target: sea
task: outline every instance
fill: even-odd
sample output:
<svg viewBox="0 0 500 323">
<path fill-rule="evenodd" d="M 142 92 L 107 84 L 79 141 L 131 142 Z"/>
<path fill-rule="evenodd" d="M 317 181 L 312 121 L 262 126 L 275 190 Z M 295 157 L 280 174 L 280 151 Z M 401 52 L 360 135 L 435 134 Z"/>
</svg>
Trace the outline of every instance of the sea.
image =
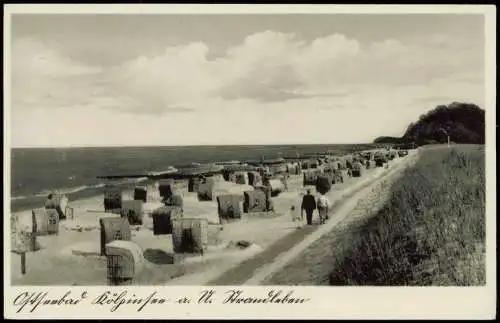
<svg viewBox="0 0 500 323">
<path fill-rule="evenodd" d="M 282 157 L 293 157 L 299 154 L 325 153 L 342 154 L 364 149 L 371 149 L 374 145 L 367 144 L 338 145 L 318 145 L 226 146 L 138 147 L 42 148 L 11 148 L 11 212 L 17 212 L 42 207 L 49 193 L 58 192 L 66 194 L 70 201 L 92 197 L 103 194 L 106 184 L 111 184 L 131 188 L 139 182 L 148 180 L 144 177 L 112 180 L 98 179 L 97 176 L 132 174 L 136 175 L 145 174 L 150 171 L 160 171 L 165 170 L 170 166 L 179 166 L 189 164 L 193 162 L 204 163 L 232 160 L 253 160 L 263 158 L 268 159 Z"/>
</svg>

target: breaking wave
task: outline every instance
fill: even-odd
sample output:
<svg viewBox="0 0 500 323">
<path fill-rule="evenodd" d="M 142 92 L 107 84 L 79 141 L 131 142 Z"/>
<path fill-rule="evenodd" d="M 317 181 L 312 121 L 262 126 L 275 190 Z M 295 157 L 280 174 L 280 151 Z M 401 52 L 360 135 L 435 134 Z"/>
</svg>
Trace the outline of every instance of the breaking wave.
<svg viewBox="0 0 500 323">
<path fill-rule="evenodd" d="M 82 191 L 95 189 L 102 188 L 111 183 L 104 183 L 102 182 L 97 184 L 91 185 L 84 185 L 72 187 L 55 189 L 47 189 L 39 192 L 30 196 L 20 195 L 22 196 L 15 196 L 11 197 L 11 200 L 23 200 L 35 197 L 45 197 L 51 193 L 55 193 L 67 195 L 77 193 Z M 148 179 L 147 177 L 143 177 L 139 178 L 125 179 L 113 182 L 114 185 L 123 185 L 137 183 L 142 182 Z"/>
</svg>

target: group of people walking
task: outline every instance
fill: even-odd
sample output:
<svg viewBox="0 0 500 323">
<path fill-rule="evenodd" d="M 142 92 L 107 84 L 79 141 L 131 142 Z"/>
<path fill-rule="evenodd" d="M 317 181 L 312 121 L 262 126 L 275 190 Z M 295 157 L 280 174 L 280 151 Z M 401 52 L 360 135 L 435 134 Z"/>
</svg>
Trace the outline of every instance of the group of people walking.
<svg viewBox="0 0 500 323">
<path fill-rule="evenodd" d="M 303 196 L 301 207 L 301 217 L 303 217 L 303 213 L 306 212 L 306 217 L 307 225 L 312 225 L 312 221 L 315 208 L 318 210 L 320 224 L 323 224 L 329 218 L 328 214 L 330 210 L 330 202 L 326 196 L 327 195 L 320 195 L 317 200 L 311 193 L 311 190 L 307 189 L 307 194 Z"/>
</svg>

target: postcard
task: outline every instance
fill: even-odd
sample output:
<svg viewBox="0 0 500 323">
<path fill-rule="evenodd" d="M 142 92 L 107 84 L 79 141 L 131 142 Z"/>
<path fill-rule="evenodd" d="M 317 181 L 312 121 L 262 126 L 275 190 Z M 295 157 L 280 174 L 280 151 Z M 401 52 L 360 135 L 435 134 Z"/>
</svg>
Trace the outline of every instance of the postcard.
<svg viewBox="0 0 500 323">
<path fill-rule="evenodd" d="M 4 27 L 4 300 L 5 316 L 12 319 L 129 319 L 251 318 L 260 319 L 466 319 L 495 318 L 496 308 L 496 99 L 496 15 L 495 6 L 283 5 L 186 5 L 22 4 L 5 6 Z"/>
</svg>

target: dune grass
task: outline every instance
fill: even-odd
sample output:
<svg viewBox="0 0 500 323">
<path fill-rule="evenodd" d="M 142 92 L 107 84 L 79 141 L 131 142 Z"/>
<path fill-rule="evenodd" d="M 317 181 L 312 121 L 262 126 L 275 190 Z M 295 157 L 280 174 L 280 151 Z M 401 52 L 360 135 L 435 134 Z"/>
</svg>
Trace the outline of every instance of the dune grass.
<svg viewBox="0 0 500 323">
<path fill-rule="evenodd" d="M 485 161 L 484 148 L 480 146 L 461 146 L 452 149 L 440 148 L 423 149 L 420 157 L 415 166 L 407 170 L 394 184 L 389 202 L 375 216 L 370 218 L 341 241 L 339 256 L 335 260 L 334 269 L 330 276 L 330 285 L 415 286 L 469 286 L 485 284 Z"/>
</svg>

